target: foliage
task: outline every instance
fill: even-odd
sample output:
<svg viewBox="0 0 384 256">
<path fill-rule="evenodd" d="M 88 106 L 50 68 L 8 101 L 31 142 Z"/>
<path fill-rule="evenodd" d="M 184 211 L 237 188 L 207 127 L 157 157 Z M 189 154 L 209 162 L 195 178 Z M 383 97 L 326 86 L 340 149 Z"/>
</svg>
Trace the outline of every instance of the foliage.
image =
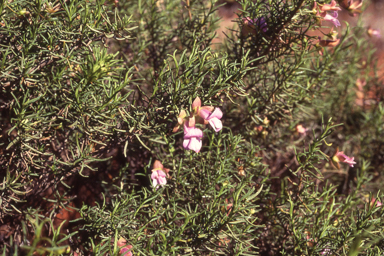
<svg viewBox="0 0 384 256">
<path fill-rule="evenodd" d="M 377 75 L 377 57 L 360 19 L 356 28 L 344 23 L 339 44 L 326 48 L 312 32 L 324 31 L 312 0 L 268 1 L 238 1 L 238 17 L 234 19 L 223 43 L 215 44 L 216 30 L 220 24 L 217 10 L 224 7 L 219 2 L 151 0 L 132 1 L 66 0 L 7 0 L 0 3 L 1 116 L 0 159 L 0 247 L 3 255 L 121 255 L 121 240 L 132 246 L 131 253 L 138 255 L 382 255 L 384 242 L 380 186 L 384 155 L 384 111 L 382 87 L 383 79 Z M 203 131 L 202 150 L 198 153 L 183 148 L 183 127 L 174 133 L 180 111 L 195 112 L 191 105 L 198 96 L 205 106 L 219 107 L 223 112 L 223 129 L 217 134 L 206 124 L 195 124 Z M 150 178 L 155 160 L 161 161 L 167 174 L 167 185 L 154 188 Z M 355 158 L 356 166 L 343 165 L 337 170 L 336 148 Z M 308 129 L 304 132 L 298 129 L 299 125 Z"/>
</svg>

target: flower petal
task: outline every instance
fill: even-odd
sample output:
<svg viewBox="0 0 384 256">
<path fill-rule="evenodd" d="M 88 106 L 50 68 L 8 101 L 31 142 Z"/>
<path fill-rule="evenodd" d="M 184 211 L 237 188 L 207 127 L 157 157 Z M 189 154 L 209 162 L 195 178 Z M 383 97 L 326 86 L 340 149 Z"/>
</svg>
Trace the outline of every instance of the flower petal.
<svg viewBox="0 0 384 256">
<path fill-rule="evenodd" d="M 200 129 L 193 127 L 188 127 L 184 125 L 184 139 L 189 139 L 193 137 L 201 138 L 203 137 L 203 133 Z"/>
<path fill-rule="evenodd" d="M 158 176 L 161 177 L 166 177 L 166 175 L 164 171 L 160 170 L 156 171 L 158 172 Z"/>
<path fill-rule="evenodd" d="M 154 180 L 158 178 L 158 173 L 159 172 L 156 171 L 152 172 L 151 177 L 152 180 Z"/>
<path fill-rule="evenodd" d="M 178 120 L 178 124 L 182 125 L 184 122 L 184 118 L 186 117 L 186 113 L 185 110 L 181 110 L 180 114 L 179 112 Z"/>
<path fill-rule="evenodd" d="M 158 179 L 158 183 L 162 186 L 166 184 L 167 182 L 166 178 L 164 177 L 159 177 Z"/>
<path fill-rule="evenodd" d="M 184 139 L 183 144 L 183 148 L 185 149 L 189 149 L 189 147 L 190 139 Z"/>
<path fill-rule="evenodd" d="M 344 162 L 347 157 L 344 153 L 343 151 L 339 151 L 341 152 L 337 152 L 336 155 L 341 162 Z"/>
<path fill-rule="evenodd" d="M 188 121 L 187 126 L 190 127 L 194 127 L 196 123 L 195 116 L 193 116 L 189 118 Z"/>
<path fill-rule="evenodd" d="M 188 149 L 193 150 L 198 154 L 201 149 L 202 145 L 202 141 L 200 139 L 192 138 L 191 139 L 191 140 L 188 146 Z"/>
<path fill-rule="evenodd" d="M 128 250 L 132 249 L 133 246 L 131 245 L 127 245 L 129 246 L 126 246 L 121 249 L 120 249 L 119 253 L 122 255 L 127 256 L 133 256 L 132 252 Z"/>
<path fill-rule="evenodd" d="M 201 118 L 206 119 L 211 115 L 211 110 L 210 112 L 207 108 L 203 107 L 205 108 L 200 108 L 200 109 L 198 113 L 198 114 Z"/>
<path fill-rule="evenodd" d="M 338 15 L 337 11 L 334 11 L 334 12 L 330 14 L 326 12 L 324 12 L 320 13 L 320 16 L 326 21 L 331 21 L 336 27 L 341 26 L 341 25 L 338 19 L 337 20 Z"/>
<path fill-rule="evenodd" d="M 353 158 L 346 156 L 348 155 L 345 155 L 343 151 L 337 151 L 337 153 L 335 155 L 340 161 L 346 163 L 350 165 L 350 167 L 354 167 L 354 164 L 356 164 L 355 160 L 354 162 L 354 157 L 351 157 Z"/>
<path fill-rule="evenodd" d="M 202 106 L 201 105 L 201 101 L 199 97 L 196 97 L 192 104 L 192 109 L 195 110 L 195 108 Z"/>
<path fill-rule="evenodd" d="M 207 119 L 208 120 L 212 119 L 213 118 L 221 119 L 223 115 L 222 110 L 221 112 L 220 108 L 215 108 L 214 112 L 212 113 L 211 114 Z"/>
<path fill-rule="evenodd" d="M 153 169 L 163 169 L 163 165 L 162 164 L 159 160 L 155 160 L 153 167 Z"/>
<path fill-rule="evenodd" d="M 203 109 L 206 110 L 210 112 L 213 112 L 215 108 L 216 107 L 210 106 L 203 106 L 199 109 Z"/>
<path fill-rule="evenodd" d="M 354 164 L 356 164 L 355 160 L 354 162 L 354 157 L 350 158 L 348 157 L 343 161 L 346 163 L 350 165 L 350 167 L 354 167 Z"/>
<path fill-rule="evenodd" d="M 158 180 L 157 179 L 153 179 L 153 187 L 155 187 L 155 189 L 158 185 Z"/>
<path fill-rule="evenodd" d="M 336 1 L 334 0 L 332 0 L 330 4 L 325 4 L 321 7 L 321 11 L 341 11 L 341 8 L 340 7 L 336 7 Z"/>
<path fill-rule="evenodd" d="M 219 132 L 222 128 L 222 122 L 217 118 L 213 118 L 209 120 L 209 123 L 216 132 Z"/>
</svg>

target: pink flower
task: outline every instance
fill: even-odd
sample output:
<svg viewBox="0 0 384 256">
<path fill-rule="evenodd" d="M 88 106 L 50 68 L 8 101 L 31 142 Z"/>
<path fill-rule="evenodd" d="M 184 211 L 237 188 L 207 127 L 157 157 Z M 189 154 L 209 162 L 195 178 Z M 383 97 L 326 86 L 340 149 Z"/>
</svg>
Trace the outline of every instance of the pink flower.
<svg viewBox="0 0 384 256">
<path fill-rule="evenodd" d="M 350 167 L 354 167 L 354 164 L 356 164 L 355 160 L 354 162 L 354 157 L 351 158 L 344 154 L 343 151 L 339 151 L 337 147 L 337 149 L 336 152 L 332 159 L 332 160 L 336 165 L 338 168 L 339 169 L 340 169 L 339 162 L 341 162 L 346 163 L 350 165 Z"/>
<path fill-rule="evenodd" d="M 300 134 L 306 134 L 306 131 L 309 130 L 302 125 L 297 125 L 296 127 L 296 131 Z"/>
<path fill-rule="evenodd" d="M 126 245 L 126 240 L 124 238 L 120 238 L 117 243 L 118 248 L 119 247 L 123 247 L 122 246 L 124 247 L 119 250 L 120 255 L 129 256 L 133 256 L 132 252 L 130 250 L 134 247 L 131 245 Z"/>
<path fill-rule="evenodd" d="M 194 111 L 198 116 L 204 120 L 204 124 L 205 124 L 209 123 L 216 132 L 219 132 L 222 128 L 222 122 L 219 120 L 221 119 L 223 115 L 222 111 L 218 108 L 215 108 L 211 106 L 201 106 L 201 101 L 198 96 L 194 101 L 192 105 L 192 107 Z M 195 122 L 195 121 L 192 117 L 190 120 L 190 126 L 194 126 Z"/>
<path fill-rule="evenodd" d="M 328 12 L 323 12 L 317 15 L 323 18 L 323 20 L 327 21 L 331 21 L 336 27 L 341 26 L 341 25 L 338 19 L 337 20 L 338 15 L 337 11 L 335 11 L 331 14 L 327 13 Z"/>
<path fill-rule="evenodd" d="M 322 12 L 327 11 L 341 11 L 341 8 L 340 7 L 336 7 L 336 1 L 334 0 L 332 0 L 330 4 L 326 4 L 322 5 L 320 9 L 321 9 Z"/>
<path fill-rule="evenodd" d="M 133 256 L 132 252 L 129 250 L 133 247 L 130 245 L 129 245 L 125 247 L 120 250 L 120 254 L 123 256 L 123 255 L 126 256 Z"/>
<path fill-rule="evenodd" d="M 223 115 L 222 111 L 218 108 L 215 108 L 215 109 L 212 113 L 206 110 L 202 109 L 199 114 L 200 117 L 209 122 L 209 123 L 216 132 L 219 132 L 222 128 L 222 122 L 219 120 L 221 119 Z"/>
<path fill-rule="evenodd" d="M 184 149 L 190 150 L 194 150 L 198 154 L 202 146 L 202 142 L 201 140 L 203 136 L 203 132 L 199 129 L 193 126 L 194 127 L 189 127 L 188 124 L 184 124 L 184 138 L 183 145 Z"/>
<path fill-rule="evenodd" d="M 152 170 L 151 178 L 153 182 L 153 185 L 156 189 L 158 185 L 164 186 L 167 182 L 166 179 L 166 174 L 161 170 Z"/>
<path fill-rule="evenodd" d="M 151 177 L 153 184 L 153 185 L 156 189 L 158 185 L 163 186 L 167 183 L 166 176 L 169 171 L 169 169 L 163 167 L 162 163 L 158 160 L 156 160 L 152 172 Z"/>
<path fill-rule="evenodd" d="M 376 207 L 381 207 L 382 205 L 382 203 L 378 200 L 373 197 L 371 200 L 371 205 L 372 207 L 374 203 Z"/>
<path fill-rule="evenodd" d="M 342 152 L 338 152 L 336 155 L 339 159 L 342 162 L 346 163 L 350 165 L 350 167 L 354 167 L 354 164 L 356 164 L 356 162 L 354 162 L 354 157 L 351 158 L 347 156 L 341 151 Z"/>
<path fill-rule="evenodd" d="M 378 38 L 382 37 L 381 36 L 380 32 L 381 31 L 370 28 L 368 28 L 368 31 L 367 32 L 370 37 L 374 36 Z"/>
</svg>

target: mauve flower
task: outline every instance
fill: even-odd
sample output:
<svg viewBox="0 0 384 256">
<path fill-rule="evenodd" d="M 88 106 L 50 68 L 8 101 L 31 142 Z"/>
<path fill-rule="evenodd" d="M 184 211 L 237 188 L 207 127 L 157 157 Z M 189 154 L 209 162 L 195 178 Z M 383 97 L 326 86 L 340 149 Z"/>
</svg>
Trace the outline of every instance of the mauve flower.
<svg viewBox="0 0 384 256">
<path fill-rule="evenodd" d="M 201 101 L 198 96 L 194 101 L 192 105 L 192 107 L 194 111 L 198 116 L 204 120 L 204 124 L 205 124 L 209 123 L 216 132 L 220 131 L 222 128 L 222 122 L 219 120 L 222 118 L 223 114 L 220 108 L 215 108 L 211 106 L 201 106 Z M 190 118 L 189 126 L 194 126 L 195 122 L 194 118 Z"/>
<path fill-rule="evenodd" d="M 332 0 L 330 4 L 326 4 L 322 5 L 320 9 L 321 9 L 322 12 L 327 11 L 341 11 L 341 8 L 340 7 L 336 7 L 336 1 L 334 0 Z"/>
<path fill-rule="evenodd" d="M 203 132 L 199 129 L 193 126 L 194 127 L 189 127 L 187 121 L 187 125 L 185 122 L 184 127 L 184 138 L 183 145 L 184 149 L 190 150 L 194 150 L 198 154 L 202 146 L 202 142 L 201 140 L 203 136 Z"/>
<path fill-rule="evenodd" d="M 338 19 L 337 20 L 338 15 L 337 11 L 335 11 L 331 14 L 327 13 L 328 12 L 323 12 L 317 15 L 323 18 L 323 20 L 327 21 L 331 21 L 336 27 L 341 26 L 341 25 Z"/>
<path fill-rule="evenodd" d="M 242 33 L 244 37 L 250 33 L 252 34 L 256 34 L 257 30 L 260 29 L 265 33 L 268 29 L 268 26 L 265 18 L 263 17 L 258 18 L 253 20 L 251 18 L 248 17 L 244 18 L 243 19 L 244 25 L 242 29 Z"/>
<path fill-rule="evenodd" d="M 256 19 L 253 21 L 252 21 L 248 18 L 249 19 L 249 23 L 250 23 L 257 26 L 260 29 L 265 33 L 268 29 L 268 26 L 265 18 L 263 17 L 259 17 L 261 18 Z"/>
<path fill-rule="evenodd" d="M 156 189 L 158 185 L 163 186 L 167 183 L 166 177 L 168 172 L 169 172 L 169 169 L 163 167 L 162 163 L 158 160 L 156 160 L 153 167 L 154 168 L 152 171 L 151 178 L 153 182 L 153 185 Z"/>
<path fill-rule="evenodd" d="M 346 155 L 345 155 L 343 151 L 339 151 L 337 147 L 337 149 L 336 152 L 332 159 L 332 160 L 336 165 L 338 168 L 339 169 L 340 169 L 339 162 L 341 162 L 346 163 L 350 165 L 350 167 L 354 167 L 354 164 L 356 164 L 355 160 L 354 162 L 354 157 L 349 157 Z"/>
</svg>

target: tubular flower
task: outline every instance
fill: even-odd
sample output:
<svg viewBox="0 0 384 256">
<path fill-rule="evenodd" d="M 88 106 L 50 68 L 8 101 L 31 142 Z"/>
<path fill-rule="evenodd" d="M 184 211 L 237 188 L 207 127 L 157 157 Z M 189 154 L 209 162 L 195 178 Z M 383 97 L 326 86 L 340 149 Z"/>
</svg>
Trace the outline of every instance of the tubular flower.
<svg viewBox="0 0 384 256">
<path fill-rule="evenodd" d="M 363 1 L 362 0 L 356 1 L 351 0 L 349 5 L 347 9 L 349 11 L 350 15 L 351 16 L 355 16 L 363 11 L 359 10 L 357 9 L 361 7 L 363 3 L 362 3 Z"/>
<path fill-rule="evenodd" d="M 156 160 L 153 167 L 154 168 L 152 171 L 151 177 L 153 184 L 153 185 L 156 189 L 158 186 L 158 185 L 163 186 L 167 183 L 166 176 L 169 171 L 169 169 L 163 167 L 162 163 L 160 161 Z"/>
<path fill-rule="evenodd" d="M 203 119 L 204 124 L 205 124 L 209 123 L 216 132 L 219 132 L 222 128 L 222 123 L 220 119 L 221 119 L 223 115 L 222 111 L 218 108 L 215 108 L 211 106 L 201 106 L 201 101 L 198 96 L 194 101 L 192 105 L 195 114 L 202 119 Z M 189 126 L 194 126 L 195 122 L 195 118 L 190 118 Z"/>
<path fill-rule="evenodd" d="M 356 164 L 355 160 L 354 162 L 354 157 L 349 157 L 346 155 L 345 155 L 343 151 L 339 151 L 337 147 L 337 149 L 335 154 L 332 158 L 332 161 L 336 166 L 339 170 L 340 169 L 339 162 L 341 162 L 349 164 L 350 167 L 354 167 L 354 164 Z"/>
<path fill-rule="evenodd" d="M 338 14 L 337 12 L 341 10 L 341 8 L 337 6 L 336 5 L 336 0 L 331 0 L 333 1 L 329 4 L 324 4 L 319 6 L 321 7 L 317 7 L 317 3 L 315 1 L 313 6 L 312 11 L 316 16 L 318 20 L 319 24 L 321 24 L 321 20 L 330 21 L 337 27 L 341 25 L 338 19 L 337 20 Z"/>
<path fill-rule="evenodd" d="M 188 125 L 184 124 L 184 138 L 183 145 L 184 149 L 190 150 L 194 150 L 198 154 L 202 146 L 202 142 L 201 140 L 203 136 L 203 132 L 199 129 L 193 126 L 194 127 L 189 127 Z"/>
<path fill-rule="evenodd" d="M 340 7 L 336 7 L 336 1 L 334 0 L 332 0 L 330 4 L 326 4 L 322 5 L 320 9 L 321 9 L 322 12 L 329 11 L 341 11 L 341 8 Z"/>
</svg>

